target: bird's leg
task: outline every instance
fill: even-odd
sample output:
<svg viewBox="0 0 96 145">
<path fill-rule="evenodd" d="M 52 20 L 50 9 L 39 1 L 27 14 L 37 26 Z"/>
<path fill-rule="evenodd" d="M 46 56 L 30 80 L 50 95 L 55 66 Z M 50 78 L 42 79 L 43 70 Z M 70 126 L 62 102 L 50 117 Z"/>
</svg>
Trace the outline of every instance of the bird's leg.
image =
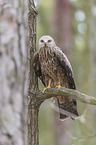
<svg viewBox="0 0 96 145">
<path fill-rule="evenodd" d="M 50 87 L 51 81 L 50 79 L 48 85 L 46 88 L 44 88 L 42 92 L 44 93 L 46 90 L 47 89 L 52 88 Z"/>
<path fill-rule="evenodd" d="M 64 97 L 60 96 L 59 97 L 59 103 L 61 104 L 65 102 L 65 101 Z M 57 88 L 65 88 L 60 85 L 60 80 L 58 84 L 56 87 Z"/>
</svg>

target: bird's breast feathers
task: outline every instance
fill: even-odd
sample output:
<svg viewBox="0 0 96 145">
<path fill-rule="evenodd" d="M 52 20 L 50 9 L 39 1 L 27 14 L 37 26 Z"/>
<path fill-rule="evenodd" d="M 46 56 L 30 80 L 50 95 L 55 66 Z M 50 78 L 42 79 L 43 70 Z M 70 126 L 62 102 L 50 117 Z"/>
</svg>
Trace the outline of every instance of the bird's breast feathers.
<svg viewBox="0 0 96 145">
<path fill-rule="evenodd" d="M 46 63 L 49 59 L 50 62 L 50 58 L 51 60 L 54 56 L 54 53 L 53 53 L 51 48 L 49 47 L 45 48 L 41 47 L 39 51 L 39 59 L 41 63 L 45 61 Z"/>
</svg>

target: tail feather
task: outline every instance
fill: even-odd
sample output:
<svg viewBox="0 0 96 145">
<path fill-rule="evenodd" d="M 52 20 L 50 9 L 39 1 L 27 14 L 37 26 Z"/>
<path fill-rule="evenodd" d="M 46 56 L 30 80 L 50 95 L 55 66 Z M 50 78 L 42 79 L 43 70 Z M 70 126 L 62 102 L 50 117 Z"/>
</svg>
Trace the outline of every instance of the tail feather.
<svg viewBox="0 0 96 145">
<path fill-rule="evenodd" d="M 74 100 L 73 100 L 70 98 L 69 98 L 62 102 L 59 101 L 59 98 L 62 96 L 59 96 L 58 100 L 57 98 L 59 108 L 60 118 L 62 120 L 64 120 L 70 117 L 73 119 L 79 116 L 77 110 L 76 100 L 74 104 Z M 64 98 L 65 98 L 65 97 L 64 96 Z"/>
</svg>

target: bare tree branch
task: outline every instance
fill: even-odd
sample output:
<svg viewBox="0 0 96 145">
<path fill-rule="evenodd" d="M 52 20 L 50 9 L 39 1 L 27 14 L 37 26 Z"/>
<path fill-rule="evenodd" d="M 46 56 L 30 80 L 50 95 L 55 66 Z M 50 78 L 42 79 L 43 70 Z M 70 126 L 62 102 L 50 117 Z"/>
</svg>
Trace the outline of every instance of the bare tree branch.
<svg viewBox="0 0 96 145">
<path fill-rule="evenodd" d="M 41 103 L 47 99 L 48 99 L 54 96 L 65 96 L 66 98 L 66 94 L 68 98 L 68 96 L 72 97 L 72 98 L 88 104 L 95 105 L 96 105 L 96 98 L 91 96 L 89 96 L 76 90 L 65 88 L 59 88 L 61 89 L 57 88 L 49 88 L 51 89 L 47 89 L 44 93 L 40 91 L 36 92 L 36 96 L 37 96 L 35 101 L 37 101 L 35 103 L 40 105 Z"/>
</svg>

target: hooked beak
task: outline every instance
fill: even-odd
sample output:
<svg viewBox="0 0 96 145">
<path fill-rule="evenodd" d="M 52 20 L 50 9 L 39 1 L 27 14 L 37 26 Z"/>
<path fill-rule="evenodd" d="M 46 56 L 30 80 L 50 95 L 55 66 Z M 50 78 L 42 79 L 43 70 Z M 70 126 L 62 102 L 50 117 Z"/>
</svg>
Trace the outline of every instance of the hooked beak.
<svg viewBox="0 0 96 145">
<path fill-rule="evenodd" d="M 47 42 L 44 42 L 45 48 L 47 46 Z"/>
</svg>

